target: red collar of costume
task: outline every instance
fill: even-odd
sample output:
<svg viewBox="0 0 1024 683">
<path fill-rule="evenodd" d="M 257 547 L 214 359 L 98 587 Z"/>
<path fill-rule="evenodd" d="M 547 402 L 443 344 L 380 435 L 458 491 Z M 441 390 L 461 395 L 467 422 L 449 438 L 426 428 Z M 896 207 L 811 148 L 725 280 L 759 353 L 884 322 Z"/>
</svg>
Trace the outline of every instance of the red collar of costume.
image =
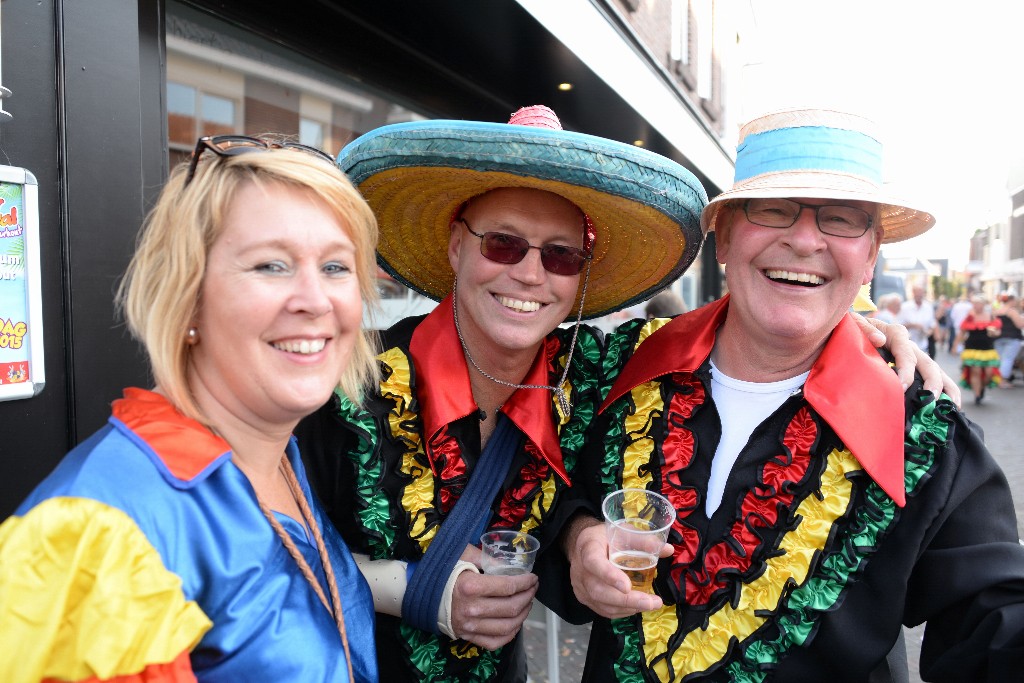
<svg viewBox="0 0 1024 683">
<path fill-rule="evenodd" d="M 454 324 L 452 295 L 448 295 L 417 327 L 411 338 L 409 350 L 415 367 L 416 390 L 426 443 L 446 425 L 480 410 L 473 399 L 468 368 Z M 522 389 L 514 392 L 500 409 L 530 440 L 553 469 L 568 483 L 568 476 L 564 469 L 559 442 L 551 416 L 551 396 L 548 390 Z M 521 384 L 549 385 L 548 360 L 545 352 L 547 345 L 543 343 L 529 371 Z"/>
<path fill-rule="evenodd" d="M 205 478 L 231 457 L 231 448 L 227 442 L 196 421 L 179 413 L 166 397 L 154 392 L 138 388 L 125 388 L 123 398 L 113 401 L 112 418 L 122 423 L 151 450 L 152 454 L 166 469 L 165 478 L 170 475 L 168 482 L 181 488 L 193 485 Z"/>
<path fill-rule="evenodd" d="M 875 482 L 901 507 L 905 505 L 904 462 L 904 417 L 902 394 L 899 380 L 847 314 L 841 319 L 812 368 L 803 389 L 805 399 L 833 429 Z M 727 296 L 692 312 L 679 316 L 653 333 L 640 345 L 615 382 L 600 410 L 604 411 L 608 405 L 637 386 L 669 373 L 695 371 L 711 353 L 717 329 L 725 319 L 729 297 Z"/>
</svg>

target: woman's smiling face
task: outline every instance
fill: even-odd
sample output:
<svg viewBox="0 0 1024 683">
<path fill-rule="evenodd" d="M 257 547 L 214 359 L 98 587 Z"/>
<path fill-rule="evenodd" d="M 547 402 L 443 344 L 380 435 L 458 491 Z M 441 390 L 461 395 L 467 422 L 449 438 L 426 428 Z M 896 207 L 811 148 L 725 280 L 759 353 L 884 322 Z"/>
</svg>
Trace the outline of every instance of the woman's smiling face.
<svg viewBox="0 0 1024 683">
<path fill-rule="evenodd" d="M 200 339 L 191 350 L 189 382 L 207 416 L 226 411 L 249 424 L 286 425 L 312 412 L 329 398 L 350 358 L 361 326 L 362 304 L 355 262 L 355 248 L 339 218 L 309 192 L 274 182 L 244 185 L 238 192 L 224 218 L 224 226 L 209 252 L 195 325 Z"/>
</svg>

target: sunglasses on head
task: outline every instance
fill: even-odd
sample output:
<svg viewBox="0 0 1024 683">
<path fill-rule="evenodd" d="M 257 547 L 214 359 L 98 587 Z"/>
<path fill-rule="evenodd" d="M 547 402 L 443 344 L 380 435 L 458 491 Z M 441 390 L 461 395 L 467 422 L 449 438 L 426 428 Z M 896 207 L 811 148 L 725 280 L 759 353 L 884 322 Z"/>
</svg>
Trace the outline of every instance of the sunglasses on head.
<svg viewBox="0 0 1024 683">
<path fill-rule="evenodd" d="M 192 154 L 189 168 L 185 179 L 184 186 L 188 185 L 194 178 L 200 157 L 207 149 L 222 158 L 255 151 L 264 151 L 272 149 L 293 149 L 311 154 L 333 165 L 335 161 L 332 156 L 323 151 L 303 144 L 291 142 L 276 142 L 248 136 L 234 135 L 220 135 L 200 137 Z"/>
<path fill-rule="evenodd" d="M 482 234 L 475 232 L 464 218 L 460 218 L 470 233 L 481 239 L 481 254 L 490 261 L 506 264 L 515 264 L 522 261 L 530 249 L 540 250 L 541 262 L 546 271 L 561 275 L 576 275 L 581 272 L 585 263 L 592 256 L 580 248 L 564 245 L 550 244 L 539 247 L 532 245 L 524 238 L 509 234 L 497 232 L 487 232 Z"/>
</svg>

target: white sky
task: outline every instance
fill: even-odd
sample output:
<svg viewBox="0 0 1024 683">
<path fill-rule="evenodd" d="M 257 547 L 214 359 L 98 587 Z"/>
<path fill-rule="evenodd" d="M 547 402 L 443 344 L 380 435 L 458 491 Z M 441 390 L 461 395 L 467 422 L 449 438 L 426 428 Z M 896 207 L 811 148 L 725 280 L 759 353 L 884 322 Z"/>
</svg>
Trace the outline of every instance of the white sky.
<svg viewBox="0 0 1024 683">
<path fill-rule="evenodd" d="M 1024 3 L 1019 0 L 976 0 L 970 3 L 918 0 L 749 0 L 755 23 L 753 32 L 741 31 L 740 92 L 733 93 L 741 121 L 773 109 L 798 105 L 834 106 L 867 115 L 880 124 L 886 155 L 885 178 L 895 193 L 936 216 L 938 225 L 925 235 L 885 248 L 886 255 L 949 259 L 954 269 L 966 263 L 968 242 L 975 229 L 1009 216 L 1007 177 L 1011 165 L 1021 166 L 1024 152 L 1024 88 L 1018 82 L 1024 75 L 1024 51 L 1019 36 L 1024 26 Z"/>
</svg>

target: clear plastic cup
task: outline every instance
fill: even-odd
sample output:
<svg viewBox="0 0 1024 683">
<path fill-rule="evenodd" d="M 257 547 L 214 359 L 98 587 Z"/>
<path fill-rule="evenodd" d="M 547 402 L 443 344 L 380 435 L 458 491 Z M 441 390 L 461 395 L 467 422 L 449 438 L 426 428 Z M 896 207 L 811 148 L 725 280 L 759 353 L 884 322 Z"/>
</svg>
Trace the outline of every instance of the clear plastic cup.
<svg viewBox="0 0 1024 683">
<path fill-rule="evenodd" d="M 635 590 L 651 593 L 660 551 L 667 539 L 669 530 L 676 516 L 674 508 L 666 498 L 655 492 L 643 489 L 623 489 L 608 494 L 604 499 L 602 505 L 608 543 L 610 561 L 627 574 Z"/>
<path fill-rule="evenodd" d="M 481 537 L 481 566 L 484 573 L 498 575 L 515 575 L 528 573 L 532 570 L 539 547 L 539 541 L 528 534 L 510 530 L 497 530 L 484 533 Z"/>
</svg>

